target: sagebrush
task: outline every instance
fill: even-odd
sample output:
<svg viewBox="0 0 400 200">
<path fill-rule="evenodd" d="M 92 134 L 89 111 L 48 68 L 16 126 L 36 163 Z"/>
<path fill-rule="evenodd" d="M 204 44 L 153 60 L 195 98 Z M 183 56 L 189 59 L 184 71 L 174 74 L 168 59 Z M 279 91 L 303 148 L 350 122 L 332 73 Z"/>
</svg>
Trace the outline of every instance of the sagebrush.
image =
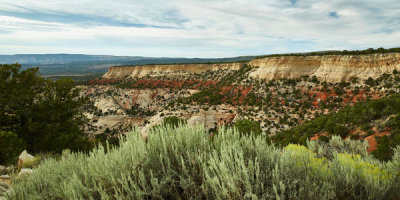
<svg viewBox="0 0 400 200">
<path fill-rule="evenodd" d="M 400 189 L 399 170 L 400 164 L 398 148 L 391 162 L 382 162 L 364 154 L 347 153 L 343 151 L 337 153 L 331 158 L 326 158 L 304 146 L 292 145 L 282 148 L 267 144 L 267 138 L 262 135 L 257 136 L 239 134 L 235 129 L 221 129 L 212 138 L 202 127 L 190 128 L 185 124 L 175 128 L 162 126 L 151 130 L 147 142 L 142 139 L 139 130 L 134 131 L 121 140 L 120 146 L 104 148 L 100 146 L 88 154 L 65 152 L 60 160 L 50 159 L 43 163 L 28 177 L 24 177 L 14 180 L 10 199 L 319 199 L 398 199 Z"/>
</svg>

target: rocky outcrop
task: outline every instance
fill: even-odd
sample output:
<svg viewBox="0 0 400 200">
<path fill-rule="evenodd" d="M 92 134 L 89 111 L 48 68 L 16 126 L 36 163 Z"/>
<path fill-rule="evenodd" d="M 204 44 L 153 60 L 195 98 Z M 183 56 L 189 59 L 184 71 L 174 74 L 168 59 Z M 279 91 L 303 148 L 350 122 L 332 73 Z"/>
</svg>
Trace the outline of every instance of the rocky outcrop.
<svg viewBox="0 0 400 200">
<path fill-rule="evenodd" d="M 191 115 L 191 117 L 187 120 L 188 124 L 188 125 L 193 127 L 202 124 L 204 125 L 206 129 L 213 129 L 224 125 L 225 124 L 232 122 L 235 116 L 235 114 L 223 113 L 218 112 L 213 110 L 209 111 L 205 111 Z"/>
<path fill-rule="evenodd" d="M 370 77 L 375 78 L 385 73 L 391 72 L 395 69 L 400 70 L 400 53 L 387 53 L 385 54 L 353 55 L 335 55 L 313 56 L 283 56 L 260 58 L 252 60 L 246 63 L 232 63 L 210 64 L 188 64 L 166 65 L 153 65 L 125 67 L 111 67 L 107 73 L 102 78 L 111 79 L 129 77 L 136 77 L 141 78 L 149 75 L 151 76 L 157 73 L 163 73 L 168 75 L 166 76 L 183 75 L 186 73 L 200 73 L 209 70 L 228 69 L 235 70 L 246 64 L 256 67 L 250 74 L 250 77 L 269 80 L 283 78 L 296 78 L 304 75 L 315 76 L 322 80 L 330 82 L 338 82 L 349 79 L 354 76 L 362 80 Z"/>
<path fill-rule="evenodd" d="M 159 73 L 166 73 L 168 74 L 163 74 L 168 76 L 185 75 L 185 73 L 198 73 L 205 72 L 209 70 L 213 71 L 221 69 L 231 69 L 233 70 L 238 69 L 244 64 L 240 63 L 221 63 L 217 64 L 186 64 L 164 65 L 147 65 L 127 67 L 110 67 L 108 72 L 102 78 L 111 79 L 129 77 L 133 78 L 134 77 L 142 78 L 149 74 L 154 73 L 154 74 Z"/>
<path fill-rule="evenodd" d="M 349 80 L 352 77 L 357 77 L 360 79 L 366 79 L 369 77 L 375 78 L 385 73 L 391 72 L 395 69 L 400 70 L 400 53 L 388 53 L 386 54 L 354 55 L 337 55 L 315 56 L 293 56 L 271 57 L 260 59 L 256 59 L 249 62 L 250 65 L 259 67 L 250 74 L 251 77 L 266 79 L 268 80 L 282 78 L 296 78 L 305 75 L 315 76 L 324 81 L 331 82 L 337 82 Z"/>
<path fill-rule="evenodd" d="M 22 168 L 29 163 L 35 161 L 35 157 L 28 153 L 27 152 L 25 149 L 20 155 L 18 160 L 18 164 L 17 164 L 20 169 Z"/>
</svg>

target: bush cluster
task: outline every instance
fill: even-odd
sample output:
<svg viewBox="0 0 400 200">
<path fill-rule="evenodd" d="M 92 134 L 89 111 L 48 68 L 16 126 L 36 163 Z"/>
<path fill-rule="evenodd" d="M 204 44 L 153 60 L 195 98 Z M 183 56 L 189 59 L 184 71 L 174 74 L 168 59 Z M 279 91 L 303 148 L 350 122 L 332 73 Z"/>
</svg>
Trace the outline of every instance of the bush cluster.
<svg viewBox="0 0 400 200">
<path fill-rule="evenodd" d="M 294 128 L 278 133 L 272 138 L 275 142 L 284 146 L 291 143 L 306 144 L 307 139 L 318 133 L 325 132 L 327 133 L 329 137 L 333 135 L 339 135 L 343 138 L 348 136 L 351 129 L 359 127 L 368 133 L 368 131 L 373 132 L 370 128 L 375 120 L 387 120 L 386 124 L 382 124 L 382 128 L 385 128 L 391 131 L 391 135 L 382 137 L 378 146 L 378 149 L 373 154 L 378 158 L 382 160 L 389 160 L 393 155 L 393 150 L 391 149 L 400 144 L 400 133 L 399 129 L 400 125 L 400 95 L 393 95 L 380 99 L 357 103 L 357 104 L 351 107 L 346 107 L 337 112 L 332 113 L 318 117 L 312 120 L 306 122 Z"/>
<path fill-rule="evenodd" d="M 390 48 L 386 49 L 382 47 L 375 49 L 374 48 L 370 48 L 363 50 L 353 50 L 333 51 L 329 51 L 315 52 L 301 53 L 281 54 L 274 54 L 255 57 L 258 58 L 272 57 L 287 56 L 314 56 L 333 55 L 362 55 L 375 54 L 394 53 L 398 53 L 400 52 L 400 48 Z"/>
<path fill-rule="evenodd" d="M 335 154 L 331 159 L 321 156 L 304 146 L 292 145 L 282 148 L 267 144 L 265 136 L 241 135 L 236 129 L 221 129 L 211 140 L 203 127 L 190 128 L 186 126 L 180 126 L 176 128 L 161 126 L 151 130 L 147 143 L 141 139 L 140 133 L 137 129 L 122 139 L 120 147 L 104 147 L 100 146 L 89 154 L 75 153 L 64 153 L 60 161 L 50 159 L 43 163 L 28 177 L 15 180 L 12 192 L 9 199 L 170 199 L 398 199 L 400 188 L 399 170 L 400 164 L 400 147 L 395 150 L 393 161 L 383 162 L 362 154 L 344 152 Z"/>
<path fill-rule="evenodd" d="M 6 163 L 4 164 L 12 163 L 16 163 L 18 155 L 23 151 L 25 147 L 25 143 L 20 139 L 18 138 L 17 134 L 12 132 L 6 131 L 0 131 L 0 163 Z"/>
</svg>

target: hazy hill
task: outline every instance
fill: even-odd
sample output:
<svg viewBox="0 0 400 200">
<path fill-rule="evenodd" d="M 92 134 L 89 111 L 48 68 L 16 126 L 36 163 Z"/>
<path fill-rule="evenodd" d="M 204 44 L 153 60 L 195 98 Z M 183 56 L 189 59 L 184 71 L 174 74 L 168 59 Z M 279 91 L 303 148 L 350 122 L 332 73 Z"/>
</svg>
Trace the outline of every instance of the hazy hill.
<svg viewBox="0 0 400 200">
<path fill-rule="evenodd" d="M 162 64 L 188 63 L 231 62 L 244 61 L 251 60 L 255 56 L 250 56 L 227 58 L 166 58 L 152 57 L 130 56 L 93 55 L 75 54 L 17 54 L 15 55 L 0 55 L 0 63 L 5 64 L 19 63 L 23 65 L 23 68 L 26 68 L 39 66 L 42 75 L 59 75 L 82 74 L 88 74 L 105 73 L 110 66 L 135 65 Z"/>
</svg>

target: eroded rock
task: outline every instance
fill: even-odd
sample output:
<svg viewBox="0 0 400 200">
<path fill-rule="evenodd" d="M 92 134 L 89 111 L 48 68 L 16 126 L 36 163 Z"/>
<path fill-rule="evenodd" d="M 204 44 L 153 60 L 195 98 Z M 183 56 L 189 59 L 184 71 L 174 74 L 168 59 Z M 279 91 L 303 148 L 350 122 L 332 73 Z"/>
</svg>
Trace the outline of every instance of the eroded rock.
<svg viewBox="0 0 400 200">
<path fill-rule="evenodd" d="M 213 71 L 221 69 L 225 69 L 236 70 L 245 64 L 251 65 L 259 68 L 250 73 L 250 77 L 269 80 L 283 78 L 297 78 L 305 75 L 314 76 L 328 82 L 337 82 L 349 80 L 351 76 L 355 76 L 362 80 L 366 79 L 369 77 L 375 78 L 385 73 L 391 72 L 395 69 L 400 70 L 400 53 L 387 53 L 385 54 L 353 55 L 334 55 L 312 56 L 281 56 L 261 58 L 254 59 L 245 63 L 230 63 L 208 64 L 192 64 L 139 66 L 125 67 L 111 67 L 107 73 L 102 77 L 108 79 L 114 79 L 123 78 L 128 76 L 132 78 L 142 78 L 153 73 L 168 73 L 168 76 L 180 75 L 183 73 L 200 73 L 209 70 Z"/>
<path fill-rule="evenodd" d="M 188 125 L 191 126 L 195 126 L 200 124 L 204 124 L 205 128 L 208 129 L 213 129 L 219 127 L 223 125 L 231 122 L 235 118 L 235 114 L 221 113 L 211 110 L 213 111 L 206 111 L 195 114 L 192 115 L 188 120 Z"/>
<path fill-rule="evenodd" d="M 32 162 L 35 160 L 35 157 L 30 154 L 25 150 L 20 154 L 18 162 L 18 168 L 23 168 L 27 163 Z"/>
</svg>

